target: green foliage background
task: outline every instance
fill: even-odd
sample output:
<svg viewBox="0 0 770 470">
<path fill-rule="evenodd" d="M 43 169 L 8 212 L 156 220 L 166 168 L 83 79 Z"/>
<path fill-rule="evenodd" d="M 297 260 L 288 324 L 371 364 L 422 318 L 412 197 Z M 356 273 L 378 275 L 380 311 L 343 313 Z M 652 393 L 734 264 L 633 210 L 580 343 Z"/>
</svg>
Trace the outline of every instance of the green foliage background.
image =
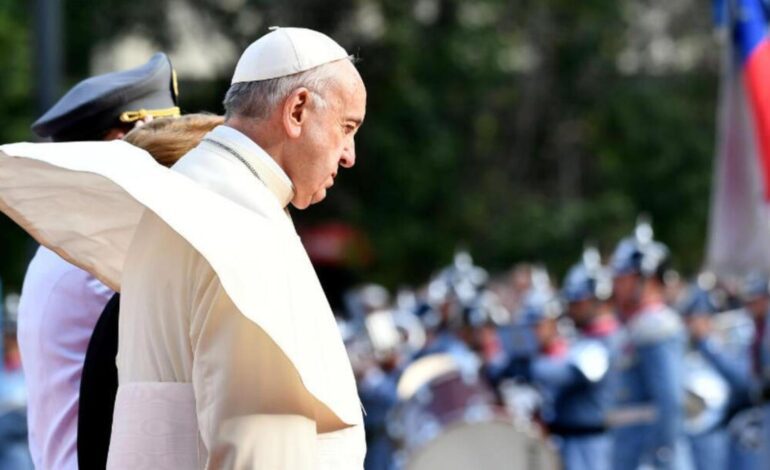
<svg viewBox="0 0 770 470">
<path fill-rule="evenodd" d="M 358 165 L 345 172 L 326 203 L 294 216 L 299 225 L 334 218 L 360 227 L 370 238 L 376 258 L 359 276 L 391 285 L 417 283 L 450 258 L 456 246 L 466 246 L 480 263 L 497 271 L 519 261 L 542 260 L 559 275 L 575 260 L 585 240 L 595 241 L 606 252 L 631 229 L 638 212 L 651 214 L 658 237 L 671 246 L 677 266 L 689 273 L 699 268 L 702 259 L 709 202 L 717 88 L 717 44 L 711 44 L 713 53 L 682 70 L 620 72 L 617 62 L 636 20 L 627 14 L 628 5 L 661 6 L 658 1 L 604 0 L 496 0 L 415 2 L 386 0 L 294 1 L 201 0 L 189 3 L 241 50 L 273 24 L 311 27 L 327 32 L 360 57 L 359 67 L 369 90 L 368 116 L 357 142 Z M 162 47 L 174 46 L 167 12 L 179 2 L 96 0 L 63 0 L 65 77 L 61 92 L 90 73 L 90 57 L 96 47 L 128 32 L 144 34 Z M 4 142 L 32 139 L 28 127 L 35 117 L 31 2 L 0 0 L 0 48 L 3 85 L 0 89 L 0 138 Z M 0 220 L 0 273 L 14 291 L 19 288 L 30 245 L 10 220 Z M 217 79 L 203 82 L 180 78 L 183 111 L 219 111 L 228 76 Z M 703 2 L 679 0 L 669 20 L 676 39 L 694 34 L 708 37 L 711 30 L 709 12 Z M 537 52 L 536 64 L 526 67 L 510 66 L 514 52 L 527 45 Z M 361 10 L 379 12 L 378 34 L 361 33 Z M 238 23 L 246 10 L 258 13 L 253 24 Z M 421 4 L 433 7 L 431 19 L 417 12 Z"/>
</svg>

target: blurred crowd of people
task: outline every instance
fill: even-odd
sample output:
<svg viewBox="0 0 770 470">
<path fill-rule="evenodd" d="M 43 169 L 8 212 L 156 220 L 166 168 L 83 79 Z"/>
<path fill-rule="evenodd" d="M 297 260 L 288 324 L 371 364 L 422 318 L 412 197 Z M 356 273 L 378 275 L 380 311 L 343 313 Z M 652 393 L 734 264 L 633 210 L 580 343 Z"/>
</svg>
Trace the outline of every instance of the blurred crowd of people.
<svg viewBox="0 0 770 470">
<path fill-rule="evenodd" d="M 453 261 L 417 290 L 402 289 L 394 295 L 374 283 L 356 287 L 345 294 L 344 311 L 338 312 L 338 324 L 352 362 L 364 410 L 368 450 L 365 470 L 448 468 L 449 461 L 461 468 L 512 468 L 619 469 L 658 468 L 708 470 L 765 468 L 770 449 L 770 333 L 766 327 L 770 301 L 770 276 L 759 270 L 740 277 L 719 277 L 704 271 L 688 282 L 670 268 L 668 247 L 655 240 L 649 223 L 640 222 L 632 235 L 620 241 L 612 254 L 603 260 L 598 250 L 588 246 L 558 285 L 542 265 L 521 264 L 494 278 L 465 252 L 457 252 Z M 14 320 L 4 325 L 5 354 L 0 375 L 0 468 L 31 468 L 27 446 L 24 387 L 15 335 Z"/>
<path fill-rule="evenodd" d="M 706 271 L 688 283 L 670 268 L 668 247 L 654 239 L 650 223 L 640 222 L 632 235 L 620 241 L 605 263 L 596 249 L 588 247 L 557 288 L 544 266 L 519 264 L 508 273 L 494 278 L 473 263 L 469 253 L 459 252 L 452 263 L 417 290 L 401 290 L 393 296 L 380 285 L 365 285 L 349 291 L 338 321 L 353 364 L 366 417 L 368 451 L 365 469 L 440 468 L 441 460 L 474 462 L 476 468 L 492 468 L 501 442 L 520 453 L 506 468 L 620 469 L 655 468 L 686 469 L 765 469 L 770 445 L 770 407 L 766 403 L 770 381 L 770 334 L 765 328 L 770 302 L 768 274 L 757 270 L 742 277 L 720 278 Z"/>
</svg>

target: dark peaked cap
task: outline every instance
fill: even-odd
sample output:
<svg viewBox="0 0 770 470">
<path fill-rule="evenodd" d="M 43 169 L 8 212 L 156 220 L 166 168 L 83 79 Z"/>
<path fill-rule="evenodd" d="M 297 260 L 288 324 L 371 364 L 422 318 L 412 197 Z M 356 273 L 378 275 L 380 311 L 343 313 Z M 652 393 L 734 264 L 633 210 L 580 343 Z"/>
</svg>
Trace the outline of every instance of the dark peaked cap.
<svg viewBox="0 0 770 470">
<path fill-rule="evenodd" d="M 55 141 L 99 140 L 108 129 L 149 117 L 179 116 L 180 112 L 177 103 L 178 92 L 175 72 L 168 57 L 163 53 L 155 53 L 147 63 L 132 69 L 95 76 L 80 82 L 68 92 L 51 108 L 30 127 L 39 137 L 50 137 Z"/>
</svg>

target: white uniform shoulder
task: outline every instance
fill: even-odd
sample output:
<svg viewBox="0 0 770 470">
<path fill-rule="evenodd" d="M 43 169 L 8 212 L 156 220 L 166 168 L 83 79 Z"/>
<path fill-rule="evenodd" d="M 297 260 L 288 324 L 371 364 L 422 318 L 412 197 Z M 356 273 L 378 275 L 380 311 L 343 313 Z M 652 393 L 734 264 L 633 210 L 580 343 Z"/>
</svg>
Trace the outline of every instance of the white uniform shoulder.
<svg viewBox="0 0 770 470">
<path fill-rule="evenodd" d="M 630 336 L 633 342 L 639 344 L 647 344 L 665 340 L 674 337 L 683 333 L 684 327 L 682 320 L 676 312 L 667 306 L 663 306 L 645 310 L 636 315 L 628 324 L 628 328 Z"/>
<path fill-rule="evenodd" d="M 610 355 L 607 347 L 598 340 L 590 339 L 582 339 L 574 343 L 570 350 L 570 361 L 581 373 L 585 378 L 591 382 L 599 382 L 608 372 L 610 365 Z"/>
</svg>

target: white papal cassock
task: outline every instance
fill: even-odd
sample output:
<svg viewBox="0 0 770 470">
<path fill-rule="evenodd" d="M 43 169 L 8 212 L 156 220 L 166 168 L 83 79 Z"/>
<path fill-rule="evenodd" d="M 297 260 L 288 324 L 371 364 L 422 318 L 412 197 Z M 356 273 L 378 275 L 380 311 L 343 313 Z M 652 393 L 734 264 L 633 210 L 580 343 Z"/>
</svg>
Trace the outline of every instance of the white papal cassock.
<svg viewBox="0 0 770 470">
<path fill-rule="evenodd" d="M 232 128 L 218 127 L 170 171 L 157 165 L 146 153 L 122 142 L 63 144 L 16 144 L 0 148 L 0 208 L 41 242 L 122 292 L 118 360 L 119 384 L 108 465 L 109 469 L 171 468 L 361 469 L 365 450 L 361 411 L 350 366 L 330 308 L 285 208 L 292 194 L 289 179 L 256 144 Z M 41 197 L 53 186 L 58 188 L 56 197 Z"/>
</svg>

